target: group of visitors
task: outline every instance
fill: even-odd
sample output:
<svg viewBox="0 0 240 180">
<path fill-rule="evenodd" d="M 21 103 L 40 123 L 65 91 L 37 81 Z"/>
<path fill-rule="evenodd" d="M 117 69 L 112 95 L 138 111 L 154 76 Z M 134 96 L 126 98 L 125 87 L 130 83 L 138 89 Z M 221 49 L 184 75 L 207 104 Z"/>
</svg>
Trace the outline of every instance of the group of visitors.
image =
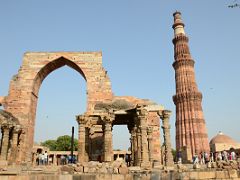
<svg viewBox="0 0 240 180">
<path fill-rule="evenodd" d="M 193 164 L 199 164 L 199 163 L 201 164 L 205 164 L 209 162 L 213 162 L 214 161 L 213 157 L 213 153 L 211 151 L 209 155 L 207 152 L 202 152 L 199 154 L 195 154 L 193 157 Z"/>
<path fill-rule="evenodd" d="M 73 157 L 70 155 L 69 156 L 61 155 L 60 158 L 60 163 L 61 165 L 72 164 L 72 163 L 75 164 L 76 162 L 76 157 L 74 154 Z"/>
<path fill-rule="evenodd" d="M 237 160 L 237 155 L 234 150 L 227 151 L 223 150 L 225 151 L 217 152 L 213 152 L 208 153 L 206 152 L 202 152 L 199 154 L 195 154 L 192 159 L 193 164 L 207 164 L 209 162 L 223 161 L 226 161 Z M 182 163 L 182 156 L 181 151 L 179 151 L 176 156 L 177 158 L 177 164 Z"/>
<path fill-rule="evenodd" d="M 208 152 L 201 152 L 198 156 L 196 153 L 193 157 L 193 164 L 199 164 L 197 163 L 203 164 L 207 164 L 209 162 L 223 161 L 228 161 L 235 160 L 237 159 L 236 155 L 237 154 L 233 151 L 228 152 L 224 150 L 224 151 L 212 153 L 214 152 L 210 152 L 210 154 L 206 153 Z"/>
<path fill-rule="evenodd" d="M 236 160 L 237 158 L 236 153 L 233 151 L 228 152 L 226 151 L 221 151 L 223 152 L 219 152 L 215 154 L 215 159 L 218 160 L 222 160 L 227 161 Z"/>
<path fill-rule="evenodd" d="M 44 153 L 38 153 L 36 161 L 37 161 L 37 165 L 47 165 L 48 163 L 48 155 L 46 150 Z"/>
</svg>

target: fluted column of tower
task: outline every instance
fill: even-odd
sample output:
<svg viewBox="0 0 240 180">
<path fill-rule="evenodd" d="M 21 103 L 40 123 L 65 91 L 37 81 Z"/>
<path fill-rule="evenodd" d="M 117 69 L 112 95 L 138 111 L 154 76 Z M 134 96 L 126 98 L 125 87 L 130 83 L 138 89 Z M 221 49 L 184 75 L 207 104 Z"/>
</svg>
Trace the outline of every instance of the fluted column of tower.
<svg viewBox="0 0 240 180">
<path fill-rule="evenodd" d="M 185 33 L 184 28 L 184 24 L 182 21 L 180 12 L 176 12 L 173 14 L 174 18 L 174 22 L 173 26 L 174 32 L 174 37 L 173 41 L 174 47 L 174 55 L 175 61 L 173 64 L 175 71 L 176 93 L 177 94 L 173 96 L 173 100 L 176 106 L 176 124 L 175 122 L 176 130 L 176 149 L 181 150 L 184 146 L 191 150 L 192 156 L 196 153 L 204 152 L 209 152 L 209 148 L 208 137 L 201 103 L 202 101 L 202 94 L 198 89 L 197 84 L 195 78 L 194 65 L 194 61 L 191 56 L 188 44 L 188 38 Z"/>
</svg>

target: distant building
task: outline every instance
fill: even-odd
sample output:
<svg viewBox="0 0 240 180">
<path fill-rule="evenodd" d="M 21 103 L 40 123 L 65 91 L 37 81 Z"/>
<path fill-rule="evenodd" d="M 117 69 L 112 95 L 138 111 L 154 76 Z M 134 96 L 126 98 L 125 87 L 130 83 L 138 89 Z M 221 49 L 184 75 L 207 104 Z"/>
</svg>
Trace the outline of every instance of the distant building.
<svg viewBox="0 0 240 180">
<path fill-rule="evenodd" d="M 218 133 L 218 134 L 211 139 L 210 144 L 210 148 L 212 152 L 217 152 L 225 150 L 230 150 L 232 148 L 236 149 L 240 149 L 240 143 L 236 142 L 235 140 L 230 137 L 226 135 L 221 132 Z"/>
<path fill-rule="evenodd" d="M 68 162 L 62 163 L 61 160 L 61 156 L 64 156 L 66 160 L 71 153 L 70 151 L 50 151 L 48 147 L 43 146 L 36 144 L 34 144 L 33 149 L 32 156 L 32 160 L 33 164 L 38 165 L 39 163 L 38 159 L 38 155 L 44 153 L 46 150 L 48 154 L 48 164 L 51 165 L 51 164 L 56 165 L 61 165 L 66 163 Z M 127 161 L 128 159 L 130 164 L 131 156 L 131 151 L 121 150 L 114 150 L 113 153 L 114 160 L 118 160 L 121 159 L 124 161 L 129 162 Z M 73 154 L 76 159 L 77 159 L 78 153 L 78 151 L 74 151 Z"/>
</svg>

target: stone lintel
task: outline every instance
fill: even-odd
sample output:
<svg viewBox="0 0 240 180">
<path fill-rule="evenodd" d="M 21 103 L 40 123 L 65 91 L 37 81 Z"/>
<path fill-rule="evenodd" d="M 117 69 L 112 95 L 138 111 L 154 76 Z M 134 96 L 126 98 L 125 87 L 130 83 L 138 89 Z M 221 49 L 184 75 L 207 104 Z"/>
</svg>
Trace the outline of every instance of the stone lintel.
<svg viewBox="0 0 240 180">
<path fill-rule="evenodd" d="M 143 108 L 145 109 L 149 112 L 154 112 L 163 111 L 164 110 L 164 106 L 160 105 L 148 105 Z"/>
</svg>

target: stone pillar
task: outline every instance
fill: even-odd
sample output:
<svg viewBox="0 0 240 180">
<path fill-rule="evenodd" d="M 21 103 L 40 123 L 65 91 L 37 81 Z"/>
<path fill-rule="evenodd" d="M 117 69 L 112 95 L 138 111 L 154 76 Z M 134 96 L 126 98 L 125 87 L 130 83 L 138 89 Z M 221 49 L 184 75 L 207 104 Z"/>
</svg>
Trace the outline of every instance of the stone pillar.
<svg viewBox="0 0 240 180">
<path fill-rule="evenodd" d="M 110 162 L 113 160 L 113 156 L 112 139 L 112 125 L 113 117 L 110 115 L 103 117 L 104 121 L 104 162 Z"/>
<path fill-rule="evenodd" d="M 85 138 L 86 144 L 85 145 L 85 149 L 86 155 L 85 153 L 86 161 L 89 161 L 89 157 L 90 153 L 89 148 L 90 150 L 90 144 L 89 146 L 90 143 L 89 130 L 90 132 L 89 128 L 85 128 Z"/>
<path fill-rule="evenodd" d="M 137 145 L 136 142 L 136 133 L 134 127 L 131 129 L 131 139 L 130 137 L 131 145 L 131 163 L 130 161 L 131 166 L 135 165 L 135 152 L 137 147 L 135 146 Z"/>
<path fill-rule="evenodd" d="M 14 127 L 13 132 L 12 141 L 11 154 L 9 160 L 10 163 L 13 164 L 11 163 L 16 163 L 18 150 L 18 138 L 20 130 L 20 128 L 18 127 Z M 35 160 L 34 164 L 36 162 Z"/>
<path fill-rule="evenodd" d="M 147 125 L 147 117 L 148 113 L 147 110 L 143 109 L 144 108 L 139 108 L 138 111 L 138 116 L 140 123 L 141 140 L 141 162 L 140 166 L 146 168 L 150 167 L 149 155 L 148 148 Z"/>
<path fill-rule="evenodd" d="M 7 160 L 7 156 L 9 144 L 9 138 L 10 128 L 7 126 L 2 126 L 2 132 L 3 130 L 2 136 L 2 140 L 1 155 L 1 160 Z"/>
<path fill-rule="evenodd" d="M 151 163 L 152 165 L 153 161 L 153 153 L 154 155 L 153 149 L 152 138 L 153 128 L 152 127 L 148 127 L 147 131 L 148 137 L 148 143 L 149 147 L 148 145 L 149 151 L 149 160 Z"/>
<path fill-rule="evenodd" d="M 171 113 L 171 112 L 172 111 L 164 110 L 160 116 L 160 117 L 162 120 L 163 124 L 162 126 L 164 138 L 165 154 L 164 153 L 165 158 L 164 160 L 165 166 L 169 166 L 170 167 L 174 165 L 172 153 L 171 141 L 170 136 L 170 129 L 169 120 Z"/>
<path fill-rule="evenodd" d="M 34 166 L 37 165 L 37 153 L 33 152 L 32 155 L 32 159 L 33 159 L 32 163 Z"/>
<path fill-rule="evenodd" d="M 53 155 L 53 165 L 57 165 L 57 157 L 55 153 Z"/>
<path fill-rule="evenodd" d="M 137 165 L 140 166 L 141 160 L 142 162 L 141 155 L 141 133 L 140 128 L 137 128 L 137 160 L 136 158 L 137 162 Z"/>
<path fill-rule="evenodd" d="M 85 130 L 87 121 L 86 117 L 82 115 L 78 116 L 77 115 L 77 119 L 79 126 L 79 130 L 78 145 L 78 162 L 82 162 L 81 163 L 86 161 L 85 156 L 85 146 L 86 142 L 85 137 L 86 139 L 86 134 Z"/>
<path fill-rule="evenodd" d="M 133 163 L 134 166 L 137 165 L 137 154 L 138 150 L 137 143 L 137 129 L 136 124 L 133 129 L 133 152 L 132 153 L 134 154 Z"/>
</svg>

